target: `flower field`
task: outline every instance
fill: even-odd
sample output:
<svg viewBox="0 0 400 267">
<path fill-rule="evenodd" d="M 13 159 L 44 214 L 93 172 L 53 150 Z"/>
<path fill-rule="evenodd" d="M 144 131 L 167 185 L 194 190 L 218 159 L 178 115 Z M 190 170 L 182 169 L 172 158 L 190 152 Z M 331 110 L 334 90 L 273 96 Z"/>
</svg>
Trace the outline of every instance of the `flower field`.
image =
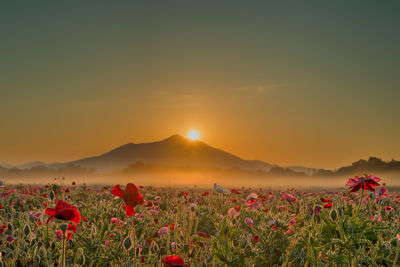
<svg viewBox="0 0 400 267">
<path fill-rule="evenodd" d="M 0 188 L 0 266 L 7 266 L 392 266 L 399 265 L 399 211 L 400 195 L 385 188 L 384 181 L 371 174 L 344 180 L 342 190 L 313 192 L 290 189 L 284 191 L 261 188 L 226 188 L 216 184 L 208 189 L 150 187 L 132 184 L 111 186 L 87 186 L 83 184 L 68 184 L 64 181 L 46 185 L 5 185 Z"/>
</svg>

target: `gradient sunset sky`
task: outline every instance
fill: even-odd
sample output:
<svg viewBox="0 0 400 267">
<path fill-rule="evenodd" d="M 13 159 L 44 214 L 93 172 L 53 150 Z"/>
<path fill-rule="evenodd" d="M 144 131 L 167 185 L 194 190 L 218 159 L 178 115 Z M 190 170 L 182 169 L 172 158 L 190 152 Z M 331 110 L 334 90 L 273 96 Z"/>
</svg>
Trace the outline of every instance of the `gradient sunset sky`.
<svg viewBox="0 0 400 267">
<path fill-rule="evenodd" d="M 259 1 L 98 1 L 1 1 L 0 6 L 0 162 L 18 164 L 36 160 L 49 162 L 73 160 L 102 153 L 126 143 L 148 142 L 164 139 L 173 134 L 185 135 L 192 128 L 198 129 L 204 142 L 247 159 L 257 159 L 285 166 L 292 165 L 327 168 L 336 168 L 362 158 L 377 156 L 387 160 L 400 159 L 400 1 L 276 1 L 267 3 Z"/>
</svg>

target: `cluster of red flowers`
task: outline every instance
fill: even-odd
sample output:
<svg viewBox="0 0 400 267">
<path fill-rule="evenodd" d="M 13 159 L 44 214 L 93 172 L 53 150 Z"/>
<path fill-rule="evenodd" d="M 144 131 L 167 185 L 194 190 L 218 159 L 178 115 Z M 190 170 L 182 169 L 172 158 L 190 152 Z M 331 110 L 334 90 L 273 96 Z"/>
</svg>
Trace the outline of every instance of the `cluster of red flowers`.
<svg viewBox="0 0 400 267">
<path fill-rule="evenodd" d="M 127 216 L 131 216 L 135 214 L 134 208 L 138 205 L 142 205 L 145 204 L 146 208 L 150 208 L 154 207 L 154 202 L 151 200 L 145 202 L 138 188 L 133 183 L 128 183 L 123 191 L 119 185 L 116 185 L 110 192 L 115 196 L 123 199 L 125 211 Z M 78 209 L 62 200 L 56 200 L 56 204 L 55 208 L 46 208 L 46 213 L 49 217 L 47 223 L 54 218 L 70 222 L 73 224 L 68 224 L 68 230 L 75 232 L 77 231 L 77 224 L 79 224 L 82 219 L 87 221 L 87 219 L 82 217 Z M 351 189 L 349 193 L 355 192 L 361 189 L 371 191 L 375 191 L 375 187 L 379 186 L 380 178 L 373 175 L 363 175 L 365 176 L 350 178 L 346 184 Z M 183 258 L 176 255 L 170 255 L 162 259 L 162 263 L 167 267 L 174 266 L 189 266 L 184 260 Z M 296 202 L 296 197 L 289 193 L 283 193 L 282 198 L 289 202 Z M 320 201 L 324 203 L 323 208 L 332 208 L 332 201 L 328 198 L 321 197 Z M 165 227 L 160 228 L 160 233 L 165 232 L 170 228 L 170 231 L 174 231 L 175 224 L 173 222 L 170 226 L 167 223 Z M 257 198 L 262 198 L 259 194 L 256 198 L 251 198 L 246 201 L 249 206 L 257 203 Z M 236 206 L 235 208 L 231 208 L 228 214 L 232 213 L 230 216 L 235 212 L 239 213 L 240 206 Z M 272 229 L 278 228 L 278 225 L 276 221 L 270 221 L 269 224 Z M 250 226 L 254 223 L 250 218 L 246 218 L 244 222 Z M 256 243 L 259 242 L 259 237 L 256 233 L 251 240 Z M 236 194 L 242 194 L 238 189 L 232 189 L 229 193 Z M 189 194 L 183 191 L 179 194 L 187 200 Z M 198 237 L 209 238 L 206 234 L 198 231 Z M 0 227 L 0 233 L 4 232 L 7 227 L 4 225 Z M 390 207 L 384 207 L 387 212 L 394 208 Z M 325 261 L 326 256 L 322 254 L 321 262 Z M 210 192 L 203 192 L 202 196 L 208 196 Z M 314 211 L 317 215 L 321 208 L 320 206 L 317 212 L 314 207 Z M 150 244 L 153 240 L 147 238 L 147 242 Z M 158 219 L 154 217 L 154 222 L 158 224 Z M 268 200 L 267 194 L 262 200 Z M 144 262 L 146 258 L 142 257 L 141 261 Z M 71 238 L 72 232 L 71 235 L 67 236 L 68 240 Z M 61 230 L 57 230 L 57 234 L 59 235 Z M 48 206 L 45 202 L 46 207 Z M 75 187 L 75 182 L 73 184 Z"/>
</svg>

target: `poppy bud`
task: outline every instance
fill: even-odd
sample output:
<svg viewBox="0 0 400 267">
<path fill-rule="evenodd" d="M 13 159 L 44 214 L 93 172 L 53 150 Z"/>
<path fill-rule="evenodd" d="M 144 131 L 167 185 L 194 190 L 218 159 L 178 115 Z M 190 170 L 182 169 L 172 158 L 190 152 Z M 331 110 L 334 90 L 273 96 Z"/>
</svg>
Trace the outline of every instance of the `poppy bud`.
<svg viewBox="0 0 400 267">
<path fill-rule="evenodd" d="M 64 223 L 62 223 L 61 225 L 60 223 L 60 228 L 64 234 L 66 232 L 68 228 L 68 224 Z"/>
<path fill-rule="evenodd" d="M 54 196 L 54 191 L 53 190 L 49 192 L 51 193 L 49 195 L 52 200 L 54 200 L 55 194 Z"/>
<path fill-rule="evenodd" d="M 131 249 L 132 245 L 132 241 L 129 235 L 123 242 L 123 245 L 124 247 L 127 251 Z"/>
<path fill-rule="evenodd" d="M 330 217 L 332 221 L 335 221 L 337 218 L 337 214 L 336 209 L 332 209 L 332 211 L 330 213 Z"/>
<path fill-rule="evenodd" d="M 29 235 L 31 231 L 30 227 L 28 226 L 30 225 L 26 225 L 24 228 L 24 231 L 25 235 Z"/>
</svg>

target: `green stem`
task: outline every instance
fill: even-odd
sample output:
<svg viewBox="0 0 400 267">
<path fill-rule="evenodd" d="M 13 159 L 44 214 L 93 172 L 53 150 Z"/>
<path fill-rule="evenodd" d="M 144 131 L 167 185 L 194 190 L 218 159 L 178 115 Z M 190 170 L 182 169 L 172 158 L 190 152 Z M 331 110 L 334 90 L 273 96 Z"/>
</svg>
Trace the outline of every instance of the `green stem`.
<svg viewBox="0 0 400 267">
<path fill-rule="evenodd" d="M 398 260 L 399 248 L 399 241 L 397 241 L 396 253 L 395 256 L 393 264 L 393 266 L 396 266 L 397 258 Z"/>
<path fill-rule="evenodd" d="M 66 243 L 65 245 L 66 241 L 66 231 L 64 234 L 63 232 L 62 248 L 62 267 L 65 267 L 66 265 L 65 257 Z"/>
<path fill-rule="evenodd" d="M 360 208 L 363 197 L 364 189 L 364 187 L 362 187 L 362 190 L 358 205 L 356 212 L 356 217 L 358 214 L 358 212 Z"/>
</svg>

